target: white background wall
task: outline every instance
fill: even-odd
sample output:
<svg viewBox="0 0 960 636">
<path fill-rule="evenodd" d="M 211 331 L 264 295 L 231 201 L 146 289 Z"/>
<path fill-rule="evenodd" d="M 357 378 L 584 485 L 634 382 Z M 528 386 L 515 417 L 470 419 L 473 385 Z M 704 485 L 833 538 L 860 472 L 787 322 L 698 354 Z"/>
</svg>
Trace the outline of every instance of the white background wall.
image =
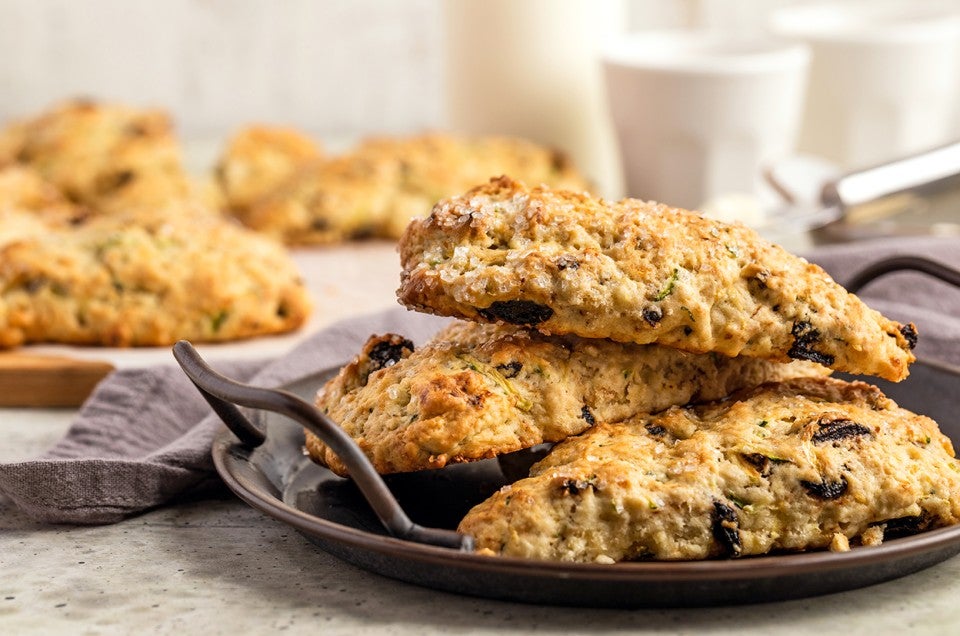
<svg viewBox="0 0 960 636">
<path fill-rule="evenodd" d="M 174 112 L 181 131 L 190 136 L 215 136 L 254 120 L 294 124 L 322 136 L 351 136 L 371 131 L 406 132 L 444 125 L 442 4 L 445 0 L 0 0 L 0 121 L 37 111 L 58 99 L 81 95 L 163 106 Z M 749 26 L 763 11 L 786 0 L 630 0 L 629 27 L 690 26 L 698 14 L 723 27 Z"/>
<path fill-rule="evenodd" d="M 0 122 L 36 112 L 59 99 L 80 95 L 165 107 L 173 113 L 184 138 L 219 138 L 243 124 L 259 121 L 293 124 L 323 138 L 351 138 L 372 132 L 398 133 L 445 127 L 443 3 L 470 0 L 0 0 Z M 627 29 L 699 26 L 745 31 L 758 30 L 767 12 L 781 5 L 809 0 L 628 0 Z"/>
<path fill-rule="evenodd" d="M 319 134 L 352 134 L 369 130 L 404 131 L 437 124 L 442 118 L 440 81 L 441 47 L 439 0 L 0 0 L 0 120 L 35 111 L 57 99 L 78 94 L 164 106 L 174 113 L 182 131 L 190 135 L 213 135 L 254 120 L 279 121 L 300 126 Z"/>
</svg>

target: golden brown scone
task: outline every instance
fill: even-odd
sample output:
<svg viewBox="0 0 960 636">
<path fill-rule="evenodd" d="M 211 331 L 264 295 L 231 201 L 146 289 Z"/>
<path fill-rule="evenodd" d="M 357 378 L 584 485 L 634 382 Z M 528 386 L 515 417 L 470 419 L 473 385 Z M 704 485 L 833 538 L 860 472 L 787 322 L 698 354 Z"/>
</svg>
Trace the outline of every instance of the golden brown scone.
<svg viewBox="0 0 960 636">
<path fill-rule="evenodd" d="M 57 189 L 45 181 L 32 169 L 15 165 L 0 168 L 0 246 L 26 237 L 41 236 L 55 228 L 65 228 L 82 220 L 86 215 L 86 210 L 66 200 Z"/>
<path fill-rule="evenodd" d="M 674 560 L 741 556 L 876 543 L 883 539 L 958 522 L 960 515 L 960 469 L 950 442 L 931 419 L 901 409 L 873 386 L 825 378 L 792 380 L 758 388 L 736 399 L 690 408 L 673 408 L 655 416 L 641 416 L 619 425 L 598 424 L 586 433 L 559 444 L 531 470 L 531 476 L 511 484 L 469 511 L 458 530 L 474 537 L 478 548 L 486 553 L 536 559 L 589 562 L 653 559 Z"/>
<path fill-rule="evenodd" d="M 121 212 L 133 206 L 147 207 L 193 197 L 193 186 L 182 165 L 179 146 L 174 136 L 172 124 L 166 112 L 81 100 L 63 102 L 36 117 L 12 124 L 0 133 L 0 154 L 5 162 L 13 162 L 33 168 L 74 202 L 85 204 L 96 212 Z"/>
<path fill-rule="evenodd" d="M 351 153 L 306 167 L 282 187 L 239 218 L 250 227 L 281 237 L 287 243 L 320 244 L 367 236 L 398 238 L 412 217 L 425 216 L 436 201 L 500 174 L 510 174 L 529 181 L 579 189 L 587 187 L 585 181 L 561 154 L 528 141 L 508 138 L 461 138 L 440 134 L 425 134 L 407 138 L 378 138 L 367 140 Z"/>
<path fill-rule="evenodd" d="M 163 220 L 109 216 L 94 217 L 75 227 L 11 242 L 0 249 L 0 348 L 35 342 L 50 342 L 114 346 L 150 346 L 171 344 L 182 338 L 200 342 L 225 341 L 293 330 L 304 322 L 310 310 L 306 291 L 291 259 L 280 245 L 234 224 L 214 218 L 198 219 L 182 214 L 170 214 Z"/>
<path fill-rule="evenodd" d="M 68 201 L 57 188 L 43 179 L 36 171 L 26 167 L 15 165 L 11 165 L 4 167 L 0 167 L 0 207 L 17 209 L 39 213 L 43 213 L 55 209 L 67 209 L 74 210 L 75 206 Z"/>
<path fill-rule="evenodd" d="M 19 163 L 18 158 L 28 132 L 28 121 L 12 121 L 4 124 L 0 129 L 0 168 L 7 167 Z"/>
<path fill-rule="evenodd" d="M 824 270 L 771 244 L 746 227 L 708 220 L 693 212 L 630 199 L 614 203 L 573 192 L 526 186 L 505 177 L 436 204 L 429 217 L 413 222 L 400 242 L 402 273 L 399 301 L 410 308 L 442 315 L 526 325 L 544 332 L 640 343 L 657 343 L 694 352 L 715 352 L 784 361 L 803 358 L 838 370 L 876 375 L 895 381 L 906 378 L 916 338 L 915 327 L 890 321 L 835 283 Z"/>
<path fill-rule="evenodd" d="M 51 231 L 51 223 L 36 214 L 16 208 L 0 206 L 0 247 L 9 243 L 19 240 L 43 235 Z"/>
<path fill-rule="evenodd" d="M 59 219 L 68 219 L 85 215 L 85 209 L 71 202 L 54 186 L 42 178 L 37 171 L 27 167 L 14 164 L 0 166 L 0 210 L 16 210 L 52 220 Z"/>
<path fill-rule="evenodd" d="M 274 190 L 305 164 L 319 159 L 323 156 L 319 145 L 301 133 L 291 128 L 276 126 L 254 125 L 238 130 L 231 139 L 217 162 L 215 174 L 227 208 L 237 215 L 244 216 L 252 205 Z"/>
<path fill-rule="evenodd" d="M 714 354 L 693 354 L 655 345 L 636 345 L 574 337 L 548 337 L 516 327 L 459 322 L 441 331 L 431 342 L 414 352 L 412 343 L 395 334 L 372 337 L 358 356 L 319 392 L 317 405 L 355 439 L 380 473 L 415 471 L 497 456 L 545 442 L 555 442 L 588 429 L 595 421 L 618 421 L 642 412 L 658 411 L 674 405 L 723 397 L 738 389 L 788 377 L 825 374 L 829 371 L 809 362 L 782 364 L 747 358 L 729 358 Z M 318 438 L 307 433 L 307 449 L 315 460 L 343 476 L 348 470 Z"/>
<path fill-rule="evenodd" d="M 339 157 L 328 160 L 310 163 L 300 169 L 279 188 L 266 196 L 248 210 L 234 210 L 237 217 L 247 226 L 293 245 L 318 245 L 374 236 L 393 195 L 395 165 L 368 161 L 352 157 Z"/>
</svg>

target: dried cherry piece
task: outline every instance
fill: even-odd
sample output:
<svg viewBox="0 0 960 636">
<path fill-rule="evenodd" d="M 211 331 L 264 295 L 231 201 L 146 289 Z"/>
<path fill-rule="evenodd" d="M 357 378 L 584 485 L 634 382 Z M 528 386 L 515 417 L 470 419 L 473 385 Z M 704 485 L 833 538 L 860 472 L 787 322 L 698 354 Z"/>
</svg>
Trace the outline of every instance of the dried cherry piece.
<svg viewBox="0 0 960 636">
<path fill-rule="evenodd" d="M 845 478 L 841 477 L 838 481 L 831 481 L 823 480 L 816 482 L 801 480 L 801 485 L 807 490 L 809 494 L 818 498 L 827 500 L 831 499 L 835 499 L 843 495 L 847 491 L 848 484 Z"/>
<path fill-rule="evenodd" d="M 414 344 L 408 339 L 397 336 L 387 340 L 380 341 L 372 347 L 368 354 L 368 358 L 373 362 L 371 372 L 391 366 L 402 360 L 405 349 L 411 352 L 414 350 Z"/>
<path fill-rule="evenodd" d="M 899 331 L 907 341 L 909 349 L 913 350 L 916 346 L 918 341 L 918 333 L 915 327 L 912 323 L 900 326 Z"/>
<path fill-rule="evenodd" d="M 662 311 L 656 307 L 649 307 L 642 310 L 642 315 L 645 321 L 652 326 L 655 326 L 659 324 L 663 317 Z"/>
<path fill-rule="evenodd" d="M 477 308 L 478 313 L 484 318 L 491 321 L 500 320 L 507 323 L 526 326 L 533 326 L 548 320 L 554 313 L 553 309 L 548 306 L 527 300 L 512 300 L 508 301 L 495 301 L 487 308 Z"/>
<path fill-rule="evenodd" d="M 581 410 L 581 418 L 585 420 L 591 426 L 595 425 L 596 421 L 594 416 L 588 406 L 584 405 Z"/>
<path fill-rule="evenodd" d="M 822 421 L 818 422 L 819 428 L 811 438 L 813 442 L 818 444 L 823 443 L 840 441 L 852 437 L 869 436 L 873 434 L 870 429 L 863 425 L 848 419 L 841 418 L 829 421 Z"/>
<path fill-rule="evenodd" d="M 887 540 L 909 536 L 913 535 L 926 530 L 932 525 L 932 520 L 927 514 L 923 513 L 921 515 L 896 518 L 870 524 L 874 526 L 884 525 L 883 539 Z"/>
<path fill-rule="evenodd" d="M 713 501 L 712 530 L 714 538 L 720 545 L 725 555 L 731 557 L 741 556 L 742 546 L 739 534 L 739 518 L 734 508 L 719 501 Z"/>
<path fill-rule="evenodd" d="M 794 337 L 794 343 L 788 351 L 788 356 L 794 359 L 800 359 L 812 361 L 827 366 L 834 364 L 835 359 L 833 355 L 828 354 L 816 351 L 813 347 L 820 342 L 822 338 L 819 330 L 815 328 L 807 321 L 799 321 L 793 324 L 791 332 Z"/>
<path fill-rule="evenodd" d="M 509 363 L 498 365 L 495 367 L 505 378 L 510 379 L 516 377 L 522 369 L 523 366 L 521 362 L 514 361 Z"/>
</svg>

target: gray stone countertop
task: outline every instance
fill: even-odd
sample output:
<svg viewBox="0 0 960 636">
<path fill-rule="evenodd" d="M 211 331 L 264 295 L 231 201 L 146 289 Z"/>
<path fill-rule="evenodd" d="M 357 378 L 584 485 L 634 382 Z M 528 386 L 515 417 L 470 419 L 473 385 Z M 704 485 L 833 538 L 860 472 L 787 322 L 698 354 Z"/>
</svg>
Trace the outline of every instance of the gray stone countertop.
<svg viewBox="0 0 960 636">
<path fill-rule="evenodd" d="M 220 499 L 188 502 L 151 512 L 114 525 L 96 527 L 50 526 L 37 523 L 22 515 L 7 501 L 0 500 L 0 634 L 255 634 L 280 632 L 298 634 L 468 634 L 539 633 L 762 634 L 766 636 L 806 634 L 960 634 L 960 556 L 913 575 L 855 591 L 795 601 L 713 609 L 659 610 L 599 610 L 535 606 L 458 596 L 388 579 L 356 568 L 326 554 L 290 528 L 259 513 L 228 494 Z M 0 409 L 0 461 L 25 459 L 49 446 L 65 432 L 73 410 Z"/>
</svg>

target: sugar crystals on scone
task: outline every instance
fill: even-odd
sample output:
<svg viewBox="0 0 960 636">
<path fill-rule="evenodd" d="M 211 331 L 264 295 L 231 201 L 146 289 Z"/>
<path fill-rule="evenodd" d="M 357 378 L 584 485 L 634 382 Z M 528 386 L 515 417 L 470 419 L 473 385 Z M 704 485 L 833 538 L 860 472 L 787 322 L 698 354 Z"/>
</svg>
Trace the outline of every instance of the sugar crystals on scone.
<svg viewBox="0 0 960 636">
<path fill-rule="evenodd" d="M 874 375 L 896 381 L 906 377 L 917 335 L 914 327 L 888 320 L 837 284 L 823 269 L 783 250 L 744 226 L 709 220 L 693 212 L 631 199 L 611 203 L 582 193 L 528 186 L 504 177 L 437 204 L 427 218 L 414 220 L 401 240 L 402 283 L 397 296 L 411 309 L 475 320 L 525 325 L 550 334 L 568 334 L 644 344 L 653 342 L 694 352 L 716 352 L 731 356 L 750 356 L 785 362 L 794 359 L 809 360 L 837 370 Z"/>
</svg>

